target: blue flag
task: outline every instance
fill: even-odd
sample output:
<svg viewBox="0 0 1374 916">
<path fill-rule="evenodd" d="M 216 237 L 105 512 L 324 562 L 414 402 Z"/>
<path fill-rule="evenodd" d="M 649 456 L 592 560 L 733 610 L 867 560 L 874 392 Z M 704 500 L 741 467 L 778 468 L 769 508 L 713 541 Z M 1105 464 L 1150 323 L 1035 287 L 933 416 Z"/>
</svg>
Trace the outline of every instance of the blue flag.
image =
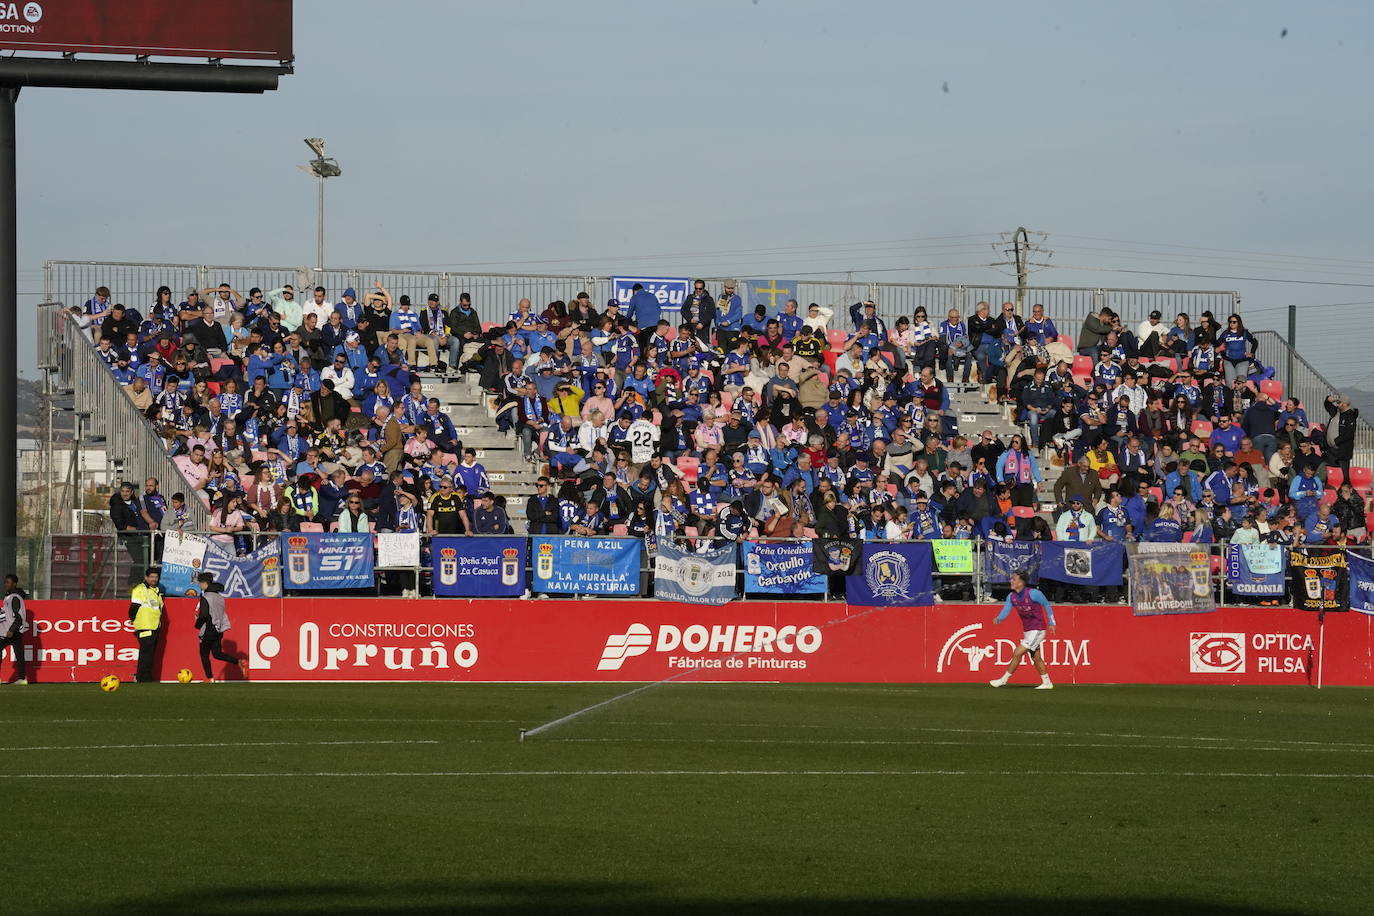
<svg viewBox="0 0 1374 916">
<path fill-rule="evenodd" d="M 665 540 L 659 544 L 655 561 L 654 592 L 656 598 L 697 604 L 722 605 L 734 598 L 737 566 L 735 544 L 698 552 L 685 551 Z"/>
<path fill-rule="evenodd" d="M 890 543 L 864 543 L 858 572 L 846 578 L 846 594 L 848 603 L 863 606 L 930 606 L 934 604 L 933 569 L 933 551 L 930 542 L 894 542 Z"/>
<path fill-rule="evenodd" d="M 272 537 L 253 552 L 239 557 L 212 540 L 206 549 L 203 566 L 204 570 L 214 575 L 226 598 L 277 598 L 283 595 L 281 541 Z"/>
<path fill-rule="evenodd" d="M 373 588 L 375 584 L 372 535 L 368 533 L 283 533 L 282 540 L 287 569 L 287 587 L 295 589 L 346 589 Z"/>
<path fill-rule="evenodd" d="M 526 541 L 523 537 L 492 538 L 488 537 L 459 537 L 437 536 L 432 539 L 431 550 L 434 594 L 439 597 L 518 597 L 525 593 Z"/>
<path fill-rule="evenodd" d="M 1285 595 L 1288 591 L 1287 570 L 1287 550 L 1278 544 L 1229 544 L 1225 553 L 1225 567 L 1227 587 L 1234 595 L 1250 597 L 1277 597 Z"/>
<path fill-rule="evenodd" d="M 1062 541 L 1046 541 L 1041 543 L 1042 550 L 1039 572 L 1040 579 L 1089 586 L 1118 586 L 1123 584 L 1125 549 L 1121 543 L 1115 542 L 1082 543 Z"/>
<path fill-rule="evenodd" d="M 1374 614 L 1374 561 L 1348 550 L 1347 555 L 1349 570 L 1350 594 L 1350 608 L 1367 614 Z"/>
<path fill-rule="evenodd" d="M 530 540 L 534 564 L 533 591 L 548 593 L 635 595 L 639 593 L 641 560 L 644 544 L 642 540 L 633 538 L 560 537 L 535 537 Z"/>
<path fill-rule="evenodd" d="M 989 585 L 1008 585 L 1010 581 L 1010 573 L 1023 570 L 1029 574 L 1028 584 L 1038 584 L 1040 576 L 1041 545 L 1046 542 L 1034 541 L 1017 541 L 1009 543 L 994 541 L 990 541 L 985 543 L 984 554 L 985 578 Z"/>
<path fill-rule="evenodd" d="M 746 593 L 779 594 L 824 594 L 827 587 L 827 578 L 813 571 L 813 546 L 811 541 L 764 542 L 743 541 L 742 553 L 745 570 L 744 587 Z"/>
</svg>

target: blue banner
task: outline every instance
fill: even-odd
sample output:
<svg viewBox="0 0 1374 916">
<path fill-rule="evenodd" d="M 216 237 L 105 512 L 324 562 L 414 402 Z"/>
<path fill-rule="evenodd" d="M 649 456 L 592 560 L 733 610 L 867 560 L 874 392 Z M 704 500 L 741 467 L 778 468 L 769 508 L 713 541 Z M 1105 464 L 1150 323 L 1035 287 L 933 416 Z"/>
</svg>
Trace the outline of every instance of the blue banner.
<svg viewBox="0 0 1374 916">
<path fill-rule="evenodd" d="M 1226 583 L 1229 590 L 1237 596 L 1278 597 L 1285 595 L 1288 589 L 1287 574 L 1287 552 L 1284 547 L 1272 544 L 1233 544 L 1226 547 L 1225 560 Z"/>
<path fill-rule="evenodd" d="M 1103 542 L 1083 543 L 1063 541 L 1041 541 L 1042 549 L 1039 570 L 1040 579 L 1089 586 L 1121 586 L 1124 580 L 1125 546 L 1118 542 Z"/>
<path fill-rule="evenodd" d="M 226 598 L 278 598 L 283 594 L 281 541 L 272 537 L 254 552 L 240 556 L 213 541 L 207 546 L 203 566 L 204 570 L 214 575 Z"/>
<path fill-rule="evenodd" d="M 634 595 L 639 593 L 641 558 L 644 544 L 641 539 L 578 537 L 536 537 L 531 539 L 534 570 L 533 588 L 535 592 L 610 595 Z"/>
<path fill-rule="evenodd" d="M 195 580 L 203 565 L 208 540 L 200 535 L 182 533 L 173 531 L 165 533 L 160 567 L 161 573 L 160 582 L 165 593 L 170 596 L 190 596 L 199 594 L 199 586 Z"/>
<path fill-rule="evenodd" d="M 827 578 L 813 571 L 813 545 L 808 541 L 766 542 L 743 541 L 742 554 L 745 569 L 744 586 L 746 593 L 782 594 L 825 594 L 827 586 Z"/>
<path fill-rule="evenodd" d="M 287 587 L 294 589 L 353 589 L 374 587 L 374 563 L 372 535 L 368 533 L 285 533 L 281 536 L 287 570 Z"/>
<path fill-rule="evenodd" d="M 1374 615 L 1374 561 L 1348 550 L 1347 555 L 1350 589 L 1350 609 Z"/>
<path fill-rule="evenodd" d="M 736 560 L 736 547 L 732 544 L 722 547 L 693 552 L 685 551 L 665 539 L 659 543 L 655 560 L 654 593 L 656 598 L 697 604 L 718 605 L 724 604 L 734 598 L 737 567 Z"/>
<path fill-rule="evenodd" d="M 767 308 L 769 317 L 774 317 L 782 313 L 784 305 L 788 299 L 797 299 L 798 284 L 796 280 L 784 280 L 774 279 L 768 280 L 752 279 L 742 281 L 742 289 L 738 291 L 743 295 L 743 311 L 746 318 L 752 315 L 755 306 L 762 304 Z M 804 320 L 807 314 L 799 307 L 798 316 Z"/>
<path fill-rule="evenodd" d="M 846 596 L 849 604 L 864 606 L 930 606 L 934 604 L 933 567 L 933 550 L 929 542 L 887 543 L 864 543 L 859 570 L 846 579 Z"/>
<path fill-rule="evenodd" d="M 452 537 L 438 536 L 431 540 L 433 594 L 440 597 L 517 597 L 525 594 L 526 540 L 522 537 Z"/>
<path fill-rule="evenodd" d="M 1040 578 L 1039 573 L 1041 558 L 1041 545 L 1047 542 L 1033 541 L 1017 541 L 1008 543 L 995 541 L 987 541 L 984 546 L 985 581 L 990 585 L 1008 585 L 1010 581 L 1010 573 L 1023 570 L 1029 574 L 1028 584 L 1037 584 Z"/>
<path fill-rule="evenodd" d="M 687 278 L 614 277 L 612 277 L 612 295 L 620 304 L 623 310 L 633 295 L 633 286 L 637 283 L 643 286 L 644 290 L 654 295 L 658 299 L 663 312 L 679 312 L 690 292 L 692 280 Z"/>
</svg>

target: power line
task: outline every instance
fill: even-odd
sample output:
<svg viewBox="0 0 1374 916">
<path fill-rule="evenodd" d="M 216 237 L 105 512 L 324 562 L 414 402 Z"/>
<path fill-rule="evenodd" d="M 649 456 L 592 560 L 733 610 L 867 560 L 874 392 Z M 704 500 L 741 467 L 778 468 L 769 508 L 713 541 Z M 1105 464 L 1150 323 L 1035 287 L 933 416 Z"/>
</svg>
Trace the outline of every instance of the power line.
<svg viewBox="0 0 1374 916">
<path fill-rule="evenodd" d="M 1344 282 L 1237 276 L 1142 270 L 1136 269 L 1061 265 L 1056 265 L 1059 269 L 1164 276 L 1256 282 L 1360 288 L 1374 288 L 1374 283 L 1350 283 Z"/>
<path fill-rule="evenodd" d="M 1366 259 L 1335 258 L 1305 255 L 1297 255 L 1249 250 L 1217 248 L 1169 243 L 1146 242 L 1067 234 L 1062 234 L 1064 238 L 1098 241 L 1120 244 L 1179 249 L 1190 251 L 1210 251 L 1231 254 L 1256 255 L 1270 257 L 1277 257 L 1296 260 L 1329 261 L 1363 264 L 1374 266 L 1374 261 Z"/>
</svg>

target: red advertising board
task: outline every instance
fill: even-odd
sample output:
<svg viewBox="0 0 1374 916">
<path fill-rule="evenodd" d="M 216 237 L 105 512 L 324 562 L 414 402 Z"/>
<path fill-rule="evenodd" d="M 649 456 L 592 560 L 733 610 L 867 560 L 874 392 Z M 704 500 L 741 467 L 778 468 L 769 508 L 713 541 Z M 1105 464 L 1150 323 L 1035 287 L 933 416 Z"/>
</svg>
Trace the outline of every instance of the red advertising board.
<svg viewBox="0 0 1374 916">
<path fill-rule="evenodd" d="M 117 3 L 99 0 L 20 0 L 0 3 L 0 49 L 23 51 L 59 51 L 80 54 L 113 54 L 286 61 L 292 59 L 292 0 L 123 0 Z"/>
<path fill-rule="evenodd" d="M 999 673 L 1021 636 L 1016 620 L 994 626 L 996 607 L 975 605 L 872 609 L 833 604 L 738 602 L 716 607 L 654 601 L 400 600 L 292 598 L 232 601 L 226 648 L 249 657 L 249 681 L 652 681 L 677 675 L 696 680 L 812 682 L 983 682 Z M 1043 649 L 1053 677 L 1061 684 L 1105 683 L 1299 685 L 1314 683 L 1319 662 L 1327 685 L 1374 685 L 1374 618 L 1356 613 L 1328 614 L 1323 642 L 1316 615 L 1290 610 L 1230 607 L 1211 614 L 1139 617 L 1118 606 L 1061 606 L 1055 610 L 1059 626 Z M 131 680 L 136 659 L 135 642 L 121 602 L 32 602 L 34 633 L 29 636 L 30 678 L 37 682 L 95 681 L 109 672 Z M 201 675 L 192 600 L 170 599 L 160 658 L 161 677 L 170 680 L 181 666 Z M 216 662 L 217 675 L 238 680 L 240 673 Z M 1031 683 L 1035 677 L 1027 664 L 1017 677 Z"/>
</svg>

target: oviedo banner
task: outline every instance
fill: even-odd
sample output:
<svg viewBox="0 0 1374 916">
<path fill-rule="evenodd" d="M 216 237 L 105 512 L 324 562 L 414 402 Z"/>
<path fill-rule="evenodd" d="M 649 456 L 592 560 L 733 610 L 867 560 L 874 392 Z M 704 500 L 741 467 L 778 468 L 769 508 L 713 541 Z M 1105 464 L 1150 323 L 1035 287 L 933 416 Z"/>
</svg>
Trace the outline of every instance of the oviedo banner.
<svg viewBox="0 0 1374 916">
<path fill-rule="evenodd" d="M 249 681 L 653 681 L 680 674 L 691 680 L 841 683 L 926 682 L 983 683 L 1007 663 L 1022 634 L 1015 620 L 994 626 L 995 605 L 943 605 L 925 608 L 782 603 L 744 601 L 715 606 L 643 600 L 608 601 L 492 599 L 459 601 L 304 597 L 230 600 L 226 649 L 247 657 Z M 1319 643 L 1319 616 L 1288 609 L 1226 607 L 1204 617 L 1170 615 L 1135 617 L 1127 606 L 1056 606 L 1057 632 L 1045 642 L 1045 658 L 1057 683 L 1306 685 L 1314 681 Z M 33 601 L 31 633 L 25 638 L 32 682 L 96 681 L 110 672 L 132 680 L 137 646 L 127 618 L 126 601 Z M 1334 613 L 1325 618 L 1323 683 L 1374 687 L 1370 647 L 1374 616 Z M 158 661 L 162 680 L 171 680 L 181 666 L 200 674 L 193 598 L 171 598 Z M 239 669 L 216 662 L 216 677 L 243 679 Z M 1013 683 L 1036 683 L 1031 666 L 1023 665 Z"/>
</svg>

